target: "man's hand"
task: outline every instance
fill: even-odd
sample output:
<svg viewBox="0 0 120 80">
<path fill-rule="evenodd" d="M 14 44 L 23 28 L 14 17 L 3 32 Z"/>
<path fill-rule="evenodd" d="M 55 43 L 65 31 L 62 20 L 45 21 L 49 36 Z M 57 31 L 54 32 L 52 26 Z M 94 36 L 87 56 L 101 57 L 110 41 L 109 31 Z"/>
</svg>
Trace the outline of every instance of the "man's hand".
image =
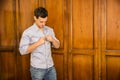
<svg viewBox="0 0 120 80">
<path fill-rule="evenodd" d="M 41 37 L 37 42 L 39 45 L 40 43 L 40 45 L 45 43 L 45 39 L 47 39 L 45 37 Z"/>
<path fill-rule="evenodd" d="M 52 43 L 54 47 L 55 48 L 59 48 L 60 44 L 59 41 L 58 41 L 51 36 L 49 34 L 47 37 L 46 35 L 46 40 L 50 42 L 52 42 Z"/>
<path fill-rule="evenodd" d="M 46 40 L 52 42 L 53 42 L 53 40 L 52 36 L 48 35 L 47 37 L 46 35 Z"/>
</svg>

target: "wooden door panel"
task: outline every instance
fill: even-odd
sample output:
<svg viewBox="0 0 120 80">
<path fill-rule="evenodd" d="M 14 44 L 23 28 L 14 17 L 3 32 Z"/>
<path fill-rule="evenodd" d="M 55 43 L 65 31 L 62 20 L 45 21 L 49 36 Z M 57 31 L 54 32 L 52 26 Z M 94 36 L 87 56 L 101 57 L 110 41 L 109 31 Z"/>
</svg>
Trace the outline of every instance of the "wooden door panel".
<svg viewBox="0 0 120 80">
<path fill-rule="evenodd" d="M 120 13 L 119 15 L 120 11 L 120 1 L 118 0 L 112 0 L 106 1 L 108 0 L 102 0 L 102 1 L 101 5 L 104 5 L 102 6 L 101 7 L 101 21 L 102 29 L 101 34 L 102 32 L 102 53 L 101 51 L 102 59 L 102 79 L 105 80 L 120 80 L 120 62 L 119 64 L 120 60 L 120 36 L 119 38 L 120 32 L 120 27 L 119 29 L 120 23 Z"/>
<path fill-rule="evenodd" d="M 98 12 L 96 11 L 98 6 L 98 2 L 94 0 L 72 0 L 70 4 L 70 17 L 69 24 L 70 22 L 69 29 L 69 44 L 68 48 L 69 52 L 68 54 L 69 58 L 69 62 L 68 66 L 71 66 L 68 68 L 70 72 L 69 73 L 69 79 L 72 80 L 93 80 L 93 79 L 97 80 L 98 78 L 99 72 L 98 72 L 99 67 L 97 62 L 99 62 L 99 58 L 97 57 L 99 54 L 98 46 L 97 46 L 99 41 L 98 39 L 99 35 L 95 35 L 99 33 L 97 31 L 98 27 L 97 22 L 98 17 L 93 14 L 97 14 Z"/>
<path fill-rule="evenodd" d="M 1 16 L 0 21 L 0 37 L 1 35 L 0 40 L 0 46 L 4 47 L 8 47 L 9 46 L 14 47 L 15 46 L 14 41 L 15 43 L 15 32 L 14 34 L 15 28 L 14 30 L 15 26 L 14 22 L 15 18 L 14 14 L 14 10 L 13 6 L 14 8 L 13 3 L 15 2 L 11 0 L 7 0 L 7 2 L 3 1 L 3 4 L 1 3 L 0 2 L 1 6 L 0 10 L 1 8 L 0 14 L 0 18 Z"/>
<path fill-rule="evenodd" d="M 107 72 L 106 76 L 106 80 L 120 80 L 120 57 L 118 56 L 106 56 L 106 74 Z"/>
<path fill-rule="evenodd" d="M 94 60 L 93 56 L 85 55 L 73 55 L 73 62 L 72 60 L 73 64 L 72 62 L 73 68 L 73 76 L 72 80 L 93 80 L 94 76 L 93 71 L 94 73 L 94 69 L 93 64 L 94 66 L 93 58 Z"/>
<path fill-rule="evenodd" d="M 15 79 L 16 73 L 16 69 L 15 71 L 16 67 L 16 54 L 12 52 L 1 52 L 0 55 L 0 69 L 1 67 L 0 72 L 0 80 L 15 80 L 16 78 Z"/>
<path fill-rule="evenodd" d="M 120 1 L 118 0 L 109 0 L 108 2 L 107 0 L 106 7 L 106 49 L 109 50 L 120 50 L 120 36 L 119 38 L 120 34 L 120 13 L 119 15 L 120 11 Z"/>
<path fill-rule="evenodd" d="M 0 80 L 15 80 L 16 72 L 16 57 L 15 50 L 16 42 L 15 35 L 16 37 L 15 30 L 15 21 L 14 10 L 14 6 L 16 6 L 12 4 L 16 3 L 12 0 L 1 0 L 0 5 L 1 5 L 0 10 Z"/>
<path fill-rule="evenodd" d="M 94 15 L 93 17 L 94 12 L 93 9 L 94 11 L 93 5 L 94 7 L 93 0 L 72 0 L 72 6 L 73 4 L 72 9 L 72 13 L 71 11 L 72 15 L 71 14 L 72 18 L 72 23 L 71 27 L 72 25 L 71 30 L 72 30 L 71 33 L 71 40 L 72 38 L 71 43 L 72 48 L 77 49 L 93 49 L 94 45 L 93 46 L 94 42 L 93 39 L 94 37 L 94 33 L 93 35 L 94 31 L 94 23 L 93 25 L 94 21 Z"/>
</svg>

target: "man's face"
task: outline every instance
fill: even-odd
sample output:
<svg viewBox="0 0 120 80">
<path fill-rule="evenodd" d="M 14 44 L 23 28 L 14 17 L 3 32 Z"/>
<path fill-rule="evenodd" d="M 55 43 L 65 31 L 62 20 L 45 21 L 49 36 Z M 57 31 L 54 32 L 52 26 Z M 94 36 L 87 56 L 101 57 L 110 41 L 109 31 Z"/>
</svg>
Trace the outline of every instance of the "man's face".
<svg viewBox="0 0 120 80">
<path fill-rule="evenodd" d="M 47 17 L 43 18 L 39 17 L 39 18 L 34 17 L 35 21 L 35 22 L 39 28 L 43 28 L 45 25 L 47 21 Z"/>
</svg>

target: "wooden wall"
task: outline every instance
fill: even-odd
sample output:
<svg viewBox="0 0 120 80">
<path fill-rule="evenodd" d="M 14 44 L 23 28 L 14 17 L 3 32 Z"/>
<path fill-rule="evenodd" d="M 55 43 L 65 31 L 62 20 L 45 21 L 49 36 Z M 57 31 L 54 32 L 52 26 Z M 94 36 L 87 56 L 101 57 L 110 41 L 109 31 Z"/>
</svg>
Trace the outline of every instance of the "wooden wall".
<svg viewBox="0 0 120 80">
<path fill-rule="evenodd" d="M 59 49 L 52 49 L 54 62 L 55 62 L 55 66 L 57 70 L 57 74 L 58 80 L 120 80 L 120 36 L 119 38 L 120 32 L 120 1 L 118 0 L 53 0 L 1 0 L 0 5 L 0 80 L 31 80 L 29 69 L 30 67 L 30 55 L 27 55 L 21 56 L 18 50 L 19 45 L 19 41 L 21 37 L 22 32 L 28 27 L 33 24 L 34 20 L 33 19 L 33 9 L 39 6 L 44 6 L 48 10 L 49 14 L 47 25 L 51 26 L 54 30 L 57 37 L 60 41 L 60 45 L 61 45 Z"/>
</svg>

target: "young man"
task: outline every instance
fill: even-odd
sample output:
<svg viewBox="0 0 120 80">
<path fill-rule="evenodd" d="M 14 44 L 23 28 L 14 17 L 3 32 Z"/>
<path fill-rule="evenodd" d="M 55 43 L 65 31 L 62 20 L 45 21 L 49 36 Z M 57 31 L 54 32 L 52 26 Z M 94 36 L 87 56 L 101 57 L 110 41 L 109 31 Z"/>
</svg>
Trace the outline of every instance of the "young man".
<svg viewBox="0 0 120 80">
<path fill-rule="evenodd" d="M 34 10 L 34 20 L 35 20 L 34 24 L 24 31 L 21 38 L 20 43 L 20 45 L 19 49 L 21 54 L 22 55 L 30 53 L 31 55 L 31 65 L 30 69 L 32 80 L 56 80 L 56 72 L 55 70 L 53 61 L 51 55 L 51 46 L 53 46 L 55 48 L 59 48 L 60 44 L 59 40 L 56 38 L 54 33 L 53 29 L 45 25 L 47 21 L 48 15 L 48 13 L 46 9 L 42 7 L 39 7 Z"/>
</svg>

